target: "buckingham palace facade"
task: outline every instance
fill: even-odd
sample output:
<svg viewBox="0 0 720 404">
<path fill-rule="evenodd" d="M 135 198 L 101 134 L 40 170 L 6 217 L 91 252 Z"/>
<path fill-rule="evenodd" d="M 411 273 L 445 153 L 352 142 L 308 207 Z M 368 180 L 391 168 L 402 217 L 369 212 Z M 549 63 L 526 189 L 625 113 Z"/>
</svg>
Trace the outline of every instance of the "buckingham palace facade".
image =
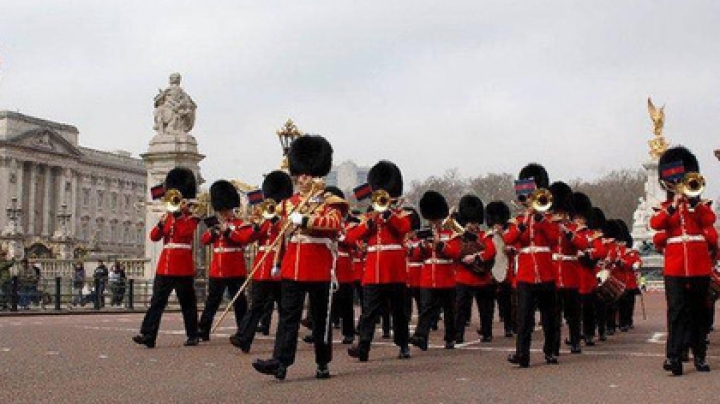
<svg viewBox="0 0 720 404">
<path fill-rule="evenodd" d="M 145 242 L 144 208 L 138 206 L 146 198 L 146 170 L 142 160 L 122 151 L 110 152 L 91 149 L 79 145 L 79 130 L 74 126 L 40 119 L 9 111 L 0 111 L 0 206 L 7 214 L 0 214 L 0 227 L 3 231 L 3 238 L 14 237 L 22 243 L 28 257 L 58 257 L 58 239 L 70 244 L 75 257 L 89 254 L 128 257 L 143 257 Z"/>
</svg>

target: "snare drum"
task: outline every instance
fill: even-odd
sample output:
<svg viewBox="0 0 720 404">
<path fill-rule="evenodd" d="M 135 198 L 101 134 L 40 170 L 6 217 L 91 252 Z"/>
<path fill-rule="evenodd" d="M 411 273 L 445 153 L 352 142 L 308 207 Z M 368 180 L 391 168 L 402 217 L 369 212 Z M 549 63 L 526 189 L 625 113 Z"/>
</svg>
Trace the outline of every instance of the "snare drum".
<svg viewBox="0 0 720 404">
<path fill-rule="evenodd" d="M 609 304 L 616 302 L 623 294 L 626 288 L 626 284 L 612 274 L 610 270 L 604 269 L 600 271 L 596 276 L 598 283 L 597 294 L 600 299 Z"/>
</svg>

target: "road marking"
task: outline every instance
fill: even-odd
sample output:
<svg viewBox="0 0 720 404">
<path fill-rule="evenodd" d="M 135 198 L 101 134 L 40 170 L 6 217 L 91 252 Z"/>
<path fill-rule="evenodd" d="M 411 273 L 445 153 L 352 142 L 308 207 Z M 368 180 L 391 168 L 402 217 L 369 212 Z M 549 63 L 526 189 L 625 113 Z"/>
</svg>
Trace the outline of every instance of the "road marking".
<svg viewBox="0 0 720 404">
<path fill-rule="evenodd" d="M 11 348 L 5 347 L 1 349 L 3 350 L 1 351 L 6 352 L 10 352 L 11 350 Z"/>
<path fill-rule="evenodd" d="M 656 344 L 665 344 L 665 338 L 668 334 L 665 332 L 656 332 L 652 334 L 652 336 L 645 342 Z"/>
<path fill-rule="evenodd" d="M 100 354 L 99 357 L 101 359 L 107 359 L 108 357 L 108 356 L 104 354 Z"/>
</svg>

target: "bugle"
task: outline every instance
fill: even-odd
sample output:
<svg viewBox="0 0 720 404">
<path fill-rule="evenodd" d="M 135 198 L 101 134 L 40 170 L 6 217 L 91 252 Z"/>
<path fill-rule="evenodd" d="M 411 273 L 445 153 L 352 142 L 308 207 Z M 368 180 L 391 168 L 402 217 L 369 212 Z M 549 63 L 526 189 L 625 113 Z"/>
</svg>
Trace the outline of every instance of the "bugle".
<svg viewBox="0 0 720 404">
<path fill-rule="evenodd" d="M 547 211 L 552 207 L 553 201 L 553 196 L 551 192 L 547 189 L 543 188 L 538 188 L 530 195 L 528 199 L 530 207 L 536 212 L 543 213 Z"/>
</svg>

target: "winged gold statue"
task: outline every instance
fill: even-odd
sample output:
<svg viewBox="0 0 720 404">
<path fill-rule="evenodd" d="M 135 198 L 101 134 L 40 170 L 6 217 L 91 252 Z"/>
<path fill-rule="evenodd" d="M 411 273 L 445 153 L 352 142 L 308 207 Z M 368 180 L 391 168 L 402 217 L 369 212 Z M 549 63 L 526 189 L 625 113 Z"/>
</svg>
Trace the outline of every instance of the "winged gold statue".
<svg viewBox="0 0 720 404">
<path fill-rule="evenodd" d="M 665 117 L 664 111 L 665 105 L 658 109 L 653 103 L 650 97 L 648 97 L 648 111 L 651 119 L 654 125 L 654 130 L 655 138 L 648 142 L 651 148 L 650 155 L 657 159 L 666 151 L 669 145 L 665 138 L 662 135 Z"/>
</svg>

